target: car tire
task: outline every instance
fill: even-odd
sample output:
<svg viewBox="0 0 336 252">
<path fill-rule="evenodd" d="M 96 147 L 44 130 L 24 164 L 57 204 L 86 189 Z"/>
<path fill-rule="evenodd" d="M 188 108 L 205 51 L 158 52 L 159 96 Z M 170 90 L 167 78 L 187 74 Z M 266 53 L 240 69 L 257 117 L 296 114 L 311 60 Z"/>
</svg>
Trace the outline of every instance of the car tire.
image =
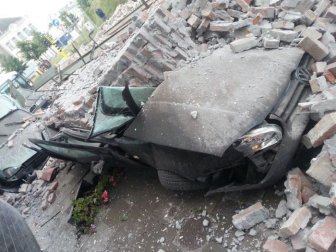
<svg viewBox="0 0 336 252">
<path fill-rule="evenodd" d="M 0 201 L 0 250 L 6 252 L 37 252 L 41 251 L 39 246 L 33 234 L 24 219 L 16 209 L 8 204 L 1 200 Z"/>
<path fill-rule="evenodd" d="M 178 175 L 172 172 L 165 170 L 158 170 L 158 175 L 160 182 L 165 189 L 176 191 L 194 191 L 207 189 L 210 186 L 206 183 L 202 183 L 189 180 Z"/>
</svg>

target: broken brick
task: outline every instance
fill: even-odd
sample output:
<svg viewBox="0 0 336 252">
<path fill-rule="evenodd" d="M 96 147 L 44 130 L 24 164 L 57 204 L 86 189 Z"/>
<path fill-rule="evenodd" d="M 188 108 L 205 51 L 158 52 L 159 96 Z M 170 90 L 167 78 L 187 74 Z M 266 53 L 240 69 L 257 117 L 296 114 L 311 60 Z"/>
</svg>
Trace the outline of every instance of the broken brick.
<svg viewBox="0 0 336 252">
<path fill-rule="evenodd" d="M 189 18 L 187 22 L 188 22 L 188 23 L 191 27 L 196 28 L 200 25 L 201 21 L 202 20 L 195 15 L 193 13 Z"/>
<path fill-rule="evenodd" d="M 336 78 L 332 72 L 328 70 L 325 70 L 324 72 L 324 76 L 329 83 L 334 84 L 336 83 Z"/>
<path fill-rule="evenodd" d="M 327 11 L 325 16 L 326 18 L 330 18 L 334 20 L 336 19 L 336 6 L 331 6 Z"/>
<path fill-rule="evenodd" d="M 299 44 L 299 46 L 305 50 L 308 53 L 316 60 L 321 60 L 327 56 L 329 52 L 329 50 L 323 43 L 316 39 L 309 36 L 305 36 Z"/>
<path fill-rule="evenodd" d="M 325 62 L 316 62 L 312 64 L 311 67 L 312 71 L 316 73 L 317 76 L 319 76 L 323 74 L 327 66 L 327 63 Z"/>
<path fill-rule="evenodd" d="M 57 169 L 55 168 L 47 168 L 40 171 L 42 172 L 41 175 L 40 179 L 41 179 L 48 182 L 52 181 L 55 177 L 57 172 Z"/>
<path fill-rule="evenodd" d="M 273 37 L 277 38 L 281 41 L 287 42 L 289 43 L 293 41 L 294 39 L 298 37 L 298 32 L 290 30 L 272 29 L 270 32 L 270 33 Z"/>
<path fill-rule="evenodd" d="M 289 250 L 289 249 L 288 245 L 283 242 L 278 240 L 274 240 L 268 239 L 263 246 L 264 251 L 267 252 L 288 252 Z"/>
<path fill-rule="evenodd" d="M 319 76 L 321 77 L 313 78 L 309 81 L 311 89 L 313 93 L 317 93 L 327 89 L 328 88 L 328 84 L 326 78 L 323 76 Z"/>
<path fill-rule="evenodd" d="M 299 175 L 295 174 L 291 174 L 289 173 L 285 182 L 285 188 L 286 186 L 285 192 L 287 200 L 287 207 L 292 210 L 298 209 L 302 205 L 301 186 L 301 179 Z"/>
<path fill-rule="evenodd" d="M 243 51 L 248 50 L 257 46 L 258 45 L 258 41 L 256 37 L 247 37 L 249 38 L 244 38 L 236 40 L 230 43 L 230 46 L 233 52 L 238 53 Z"/>
<path fill-rule="evenodd" d="M 318 251 L 324 252 L 331 251 L 336 251 L 332 249 L 335 247 L 336 233 L 336 220 L 334 217 L 328 216 L 322 220 L 318 222 L 313 226 L 312 231 L 308 238 L 308 245 Z"/>
<path fill-rule="evenodd" d="M 247 208 L 242 210 L 237 214 L 232 217 L 232 222 L 235 227 L 240 230 L 249 229 L 255 225 L 263 221 L 268 218 L 269 212 L 260 202 L 257 203 Z"/>
<path fill-rule="evenodd" d="M 336 175 L 333 169 L 335 169 L 333 167 L 328 153 L 324 152 L 317 156 L 316 160 L 312 160 L 312 162 L 308 170 L 307 169 L 307 174 L 316 180 L 320 183 L 328 187 L 330 187 L 334 181 L 335 183 L 336 181 Z"/>
<path fill-rule="evenodd" d="M 336 112 L 335 112 L 324 115 L 323 117 L 304 137 L 303 142 L 307 148 L 314 147 L 316 147 L 322 144 L 324 140 L 325 140 L 333 136 L 336 132 Z"/>
<path fill-rule="evenodd" d="M 243 0 L 236 0 L 236 3 L 241 7 L 244 12 L 247 12 L 250 8 L 249 4 L 245 1 Z"/>
<path fill-rule="evenodd" d="M 300 229 L 304 229 L 307 225 L 309 221 L 312 216 L 310 210 L 306 207 L 302 207 L 300 208 L 295 210 L 289 218 L 280 228 L 279 232 L 282 237 L 287 238 L 296 234 Z"/>
<path fill-rule="evenodd" d="M 335 77 L 336 73 L 336 62 L 331 64 L 330 64 L 326 66 L 326 70 L 330 71 Z"/>
</svg>

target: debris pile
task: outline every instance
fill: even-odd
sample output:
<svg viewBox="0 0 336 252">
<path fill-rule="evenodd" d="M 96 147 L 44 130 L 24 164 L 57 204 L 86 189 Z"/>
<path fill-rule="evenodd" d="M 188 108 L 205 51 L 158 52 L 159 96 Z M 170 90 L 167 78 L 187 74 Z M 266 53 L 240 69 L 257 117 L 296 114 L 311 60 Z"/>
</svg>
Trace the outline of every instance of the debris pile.
<svg viewBox="0 0 336 252">
<path fill-rule="evenodd" d="M 36 170 L 31 176 L 31 180 L 24 183 L 20 186 L 17 192 L 7 192 L 3 193 L 2 198 L 8 203 L 12 205 L 16 208 L 25 216 L 31 214 L 31 210 L 35 211 L 38 208 L 45 210 L 52 204 L 56 201 L 56 192 L 59 183 L 56 179 L 57 174 L 60 170 L 65 169 L 69 169 L 73 166 L 73 162 L 67 162 L 60 160 L 49 158 L 44 167 L 40 170 Z"/>
</svg>

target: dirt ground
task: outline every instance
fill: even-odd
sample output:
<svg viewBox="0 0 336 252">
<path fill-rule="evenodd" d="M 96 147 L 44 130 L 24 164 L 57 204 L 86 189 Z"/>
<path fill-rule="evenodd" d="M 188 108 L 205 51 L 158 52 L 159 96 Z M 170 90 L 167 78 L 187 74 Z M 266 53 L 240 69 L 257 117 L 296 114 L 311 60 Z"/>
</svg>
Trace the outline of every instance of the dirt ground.
<svg viewBox="0 0 336 252">
<path fill-rule="evenodd" d="M 231 217 L 237 210 L 247 207 L 260 200 L 273 213 L 281 197 L 274 194 L 274 189 L 262 190 L 252 192 L 223 194 L 205 198 L 203 192 L 193 193 L 177 193 L 165 190 L 161 185 L 154 170 L 127 170 L 125 178 L 117 187 L 111 196 L 110 203 L 101 207 L 95 221 L 97 231 L 93 234 L 78 236 L 75 227 L 67 222 L 71 208 L 71 201 L 74 197 L 79 182 L 86 170 L 84 167 L 76 166 L 70 171 L 62 170 L 57 177 L 59 184 L 56 201 L 44 213 L 38 206 L 33 209 L 27 219 L 43 251 L 140 251 L 254 251 L 258 251 L 266 238 L 272 235 L 276 235 L 276 229 L 266 229 L 263 222 L 255 227 L 257 233 L 254 237 L 248 234 L 244 236 L 235 235 L 236 230 L 232 226 Z M 204 219 L 209 220 L 209 226 L 204 225 Z"/>
</svg>

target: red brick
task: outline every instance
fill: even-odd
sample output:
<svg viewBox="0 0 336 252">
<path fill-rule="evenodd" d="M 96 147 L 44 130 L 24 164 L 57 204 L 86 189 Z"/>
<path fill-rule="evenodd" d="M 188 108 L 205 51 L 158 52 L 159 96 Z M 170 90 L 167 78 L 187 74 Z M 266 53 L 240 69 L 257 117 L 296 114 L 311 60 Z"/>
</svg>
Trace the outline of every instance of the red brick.
<svg viewBox="0 0 336 252">
<path fill-rule="evenodd" d="M 300 229 L 304 229 L 307 225 L 309 221 L 312 216 L 310 211 L 307 207 L 303 207 L 294 211 L 287 221 L 282 225 L 279 231 L 280 235 L 285 238 L 287 238 L 296 234 Z"/>
<path fill-rule="evenodd" d="M 301 177 L 298 175 L 289 173 L 285 182 L 285 188 L 286 186 L 285 192 L 287 200 L 287 207 L 292 210 L 298 209 L 302 204 L 301 188 L 302 184 L 301 181 Z"/>
<path fill-rule="evenodd" d="M 55 178 L 57 170 L 56 168 L 46 168 L 41 171 L 42 173 L 40 179 L 41 179 L 48 182 L 52 181 Z"/>
<path fill-rule="evenodd" d="M 324 76 L 329 83 L 334 84 L 336 83 L 336 78 L 334 74 L 330 71 L 329 70 L 325 70 L 324 72 Z"/>
<path fill-rule="evenodd" d="M 329 155 L 327 152 L 322 152 L 324 153 L 319 154 L 316 159 L 312 160 L 312 162 L 309 169 L 307 170 L 307 174 L 316 180 L 320 183 L 328 187 L 330 187 L 334 181 L 335 183 L 336 181 L 336 175 L 334 171 L 332 170 L 334 169 L 330 160 Z"/>
<path fill-rule="evenodd" d="M 263 246 L 263 249 L 267 252 L 287 252 L 289 251 L 289 247 L 284 242 L 277 240 L 267 240 Z"/>
<path fill-rule="evenodd" d="M 336 221 L 335 217 L 327 216 L 320 222 L 316 223 L 312 229 L 314 231 L 309 235 L 308 240 L 308 245 L 316 250 L 320 252 L 335 251 L 336 229 Z"/>
<path fill-rule="evenodd" d="M 326 69 L 330 71 L 335 77 L 336 73 L 336 62 L 331 64 L 330 64 L 326 66 Z"/>
<path fill-rule="evenodd" d="M 336 112 L 335 112 L 324 115 L 323 117 L 304 137 L 303 142 L 307 148 L 314 147 L 316 147 L 322 144 L 324 140 L 328 139 L 333 136 L 336 132 Z"/>
</svg>

